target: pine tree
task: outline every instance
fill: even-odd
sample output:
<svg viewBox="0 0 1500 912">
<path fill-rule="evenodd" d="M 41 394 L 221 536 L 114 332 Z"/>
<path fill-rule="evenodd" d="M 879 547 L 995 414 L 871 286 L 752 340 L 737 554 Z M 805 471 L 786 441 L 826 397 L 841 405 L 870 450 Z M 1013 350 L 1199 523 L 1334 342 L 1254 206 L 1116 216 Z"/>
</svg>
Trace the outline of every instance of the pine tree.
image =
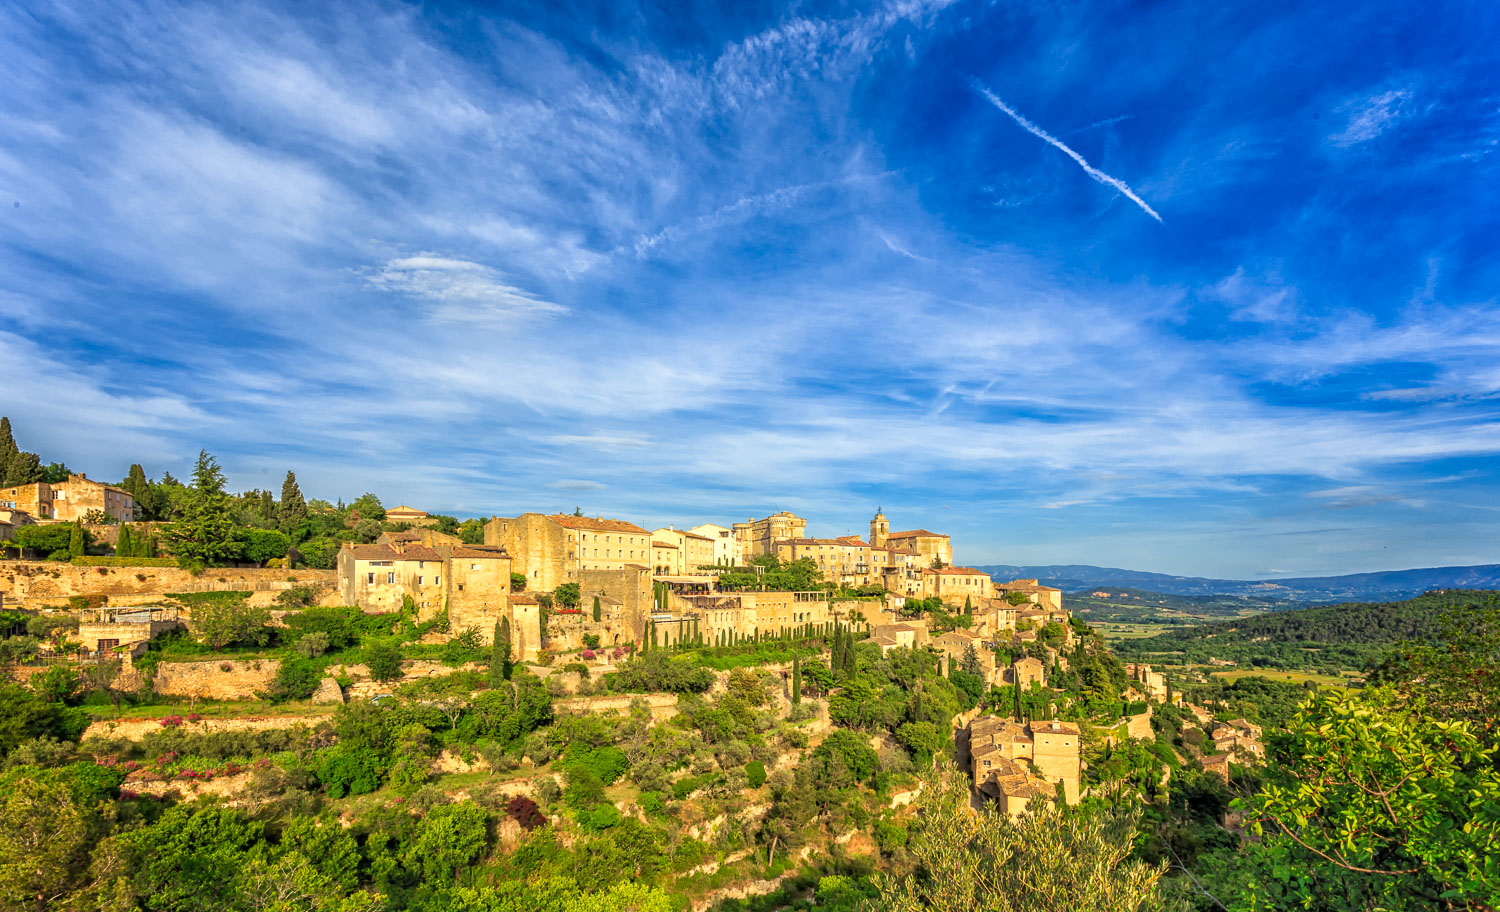
<svg viewBox="0 0 1500 912">
<path fill-rule="evenodd" d="M 72 526 L 69 539 L 68 552 L 70 559 L 78 558 L 83 556 L 85 547 L 84 531 L 82 527 L 81 521 L 77 521 Z"/>
<path fill-rule="evenodd" d="M 172 527 L 173 552 L 183 566 L 198 567 L 221 564 L 235 557 L 240 552 L 240 544 L 234 538 L 235 527 L 230 514 L 230 499 L 224 491 L 224 476 L 216 460 L 204 450 L 198 457 L 183 519 Z"/>
<path fill-rule="evenodd" d="M 791 700 L 792 704 L 800 704 L 801 700 L 801 681 L 800 658 L 800 654 L 794 654 L 792 674 L 792 693 Z"/>
<path fill-rule="evenodd" d="M 593 598 L 592 613 L 594 622 L 600 622 L 601 618 L 601 599 L 597 595 Z"/>
<path fill-rule="evenodd" d="M 262 519 L 269 521 L 275 519 L 275 502 L 272 493 L 268 490 L 264 490 L 260 492 L 259 505 L 259 512 Z"/>
<path fill-rule="evenodd" d="M 283 532 L 295 538 L 307 518 L 307 507 L 294 473 L 289 470 L 283 484 L 277 518 L 278 526 Z"/>
</svg>

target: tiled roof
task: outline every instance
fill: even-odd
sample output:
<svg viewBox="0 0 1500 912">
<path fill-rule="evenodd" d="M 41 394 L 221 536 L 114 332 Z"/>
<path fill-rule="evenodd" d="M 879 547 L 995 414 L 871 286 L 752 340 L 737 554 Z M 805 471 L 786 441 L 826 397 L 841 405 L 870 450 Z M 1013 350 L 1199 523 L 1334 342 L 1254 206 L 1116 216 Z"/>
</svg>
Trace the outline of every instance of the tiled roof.
<svg viewBox="0 0 1500 912">
<path fill-rule="evenodd" d="M 388 545 L 377 545 L 354 545 L 349 549 L 357 560 L 410 561 L 443 561 L 443 556 L 433 549 L 421 546 L 408 546 L 401 554 Z"/>
<path fill-rule="evenodd" d="M 386 510 L 388 516 L 393 513 L 414 514 L 425 516 L 429 515 L 424 511 L 404 505 Z"/>
<path fill-rule="evenodd" d="M 713 542 L 713 538 L 695 533 L 686 531 L 679 533 L 687 538 L 691 538 L 704 541 Z"/>
<path fill-rule="evenodd" d="M 649 535 L 649 531 L 627 521 L 612 519 L 584 517 L 560 514 L 553 514 L 548 518 L 567 528 L 592 531 L 615 532 Z"/>
<path fill-rule="evenodd" d="M 949 536 L 944 534 L 936 533 L 923 529 L 909 530 L 900 532 L 892 533 L 887 536 L 888 539 L 915 537 L 948 538 Z"/>
<path fill-rule="evenodd" d="M 540 604 L 535 597 L 521 593 L 512 593 L 509 598 L 510 604 L 520 604 L 533 605 Z"/>
<path fill-rule="evenodd" d="M 989 576 L 982 571 L 975 568 L 961 567 L 946 567 L 939 569 L 929 569 L 922 571 L 942 575 L 983 576 Z"/>
<path fill-rule="evenodd" d="M 653 541 L 651 547 L 656 548 L 665 548 L 678 549 L 678 545 L 670 543 L 658 542 Z"/>
<path fill-rule="evenodd" d="M 508 559 L 509 555 L 503 548 L 497 547 L 468 546 L 453 549 L 454 558 L 475 559 Z"/>
<path fill-rule="evenodd" d="M 828 545 L 850 547 L 869 547 L 862 541 L 836 538 L 832 539 L 808 538 L 790 539 L 778 540 L 776 544 L 809 545 Z"/>
</svg>

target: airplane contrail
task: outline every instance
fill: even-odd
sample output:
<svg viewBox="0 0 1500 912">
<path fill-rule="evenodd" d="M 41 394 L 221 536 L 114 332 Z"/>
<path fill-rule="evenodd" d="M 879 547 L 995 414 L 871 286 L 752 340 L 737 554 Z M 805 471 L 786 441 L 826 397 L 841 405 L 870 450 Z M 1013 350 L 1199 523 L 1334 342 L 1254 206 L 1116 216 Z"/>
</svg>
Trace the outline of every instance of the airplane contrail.
<svg viewBox="0 0 1500 912">
<path fill-rule="evenodd" d="M 995 106 L 1009 116 L 1024 129 L 1058 149 L 1070 157 L 1091 177 L 1099 182 L 1112 187 L 1135 203 L 1145 212 L 1160 223 L 1164 221 L 1158 213 L 1121 180 L 1109 175 L 1090 165 L 1082 156 L 1013 109 L 986 87 L 976 81 L 973 86 Z"/>
</svg>

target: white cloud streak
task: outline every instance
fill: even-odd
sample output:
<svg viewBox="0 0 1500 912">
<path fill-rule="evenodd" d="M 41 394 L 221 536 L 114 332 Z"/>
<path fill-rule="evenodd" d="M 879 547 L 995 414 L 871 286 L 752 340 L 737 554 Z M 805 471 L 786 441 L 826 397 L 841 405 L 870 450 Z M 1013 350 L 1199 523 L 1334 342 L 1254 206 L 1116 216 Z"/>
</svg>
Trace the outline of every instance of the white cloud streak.
<svg viewBox="0 0 1500 912">
<path fill-rule="evenodd" d="M 1006 114 L 1025 130 L 1066 154 L 1097 182 L 1111 187 L 1129 199 L 1159 223 L 1163 221 L 1159 214 L 1124 182 L 1090 165 L 1081 155 L 1009 106 L 998 96 L 988 88 L 976 82 L 973 87 L 996 107 Z"/>
</svg>

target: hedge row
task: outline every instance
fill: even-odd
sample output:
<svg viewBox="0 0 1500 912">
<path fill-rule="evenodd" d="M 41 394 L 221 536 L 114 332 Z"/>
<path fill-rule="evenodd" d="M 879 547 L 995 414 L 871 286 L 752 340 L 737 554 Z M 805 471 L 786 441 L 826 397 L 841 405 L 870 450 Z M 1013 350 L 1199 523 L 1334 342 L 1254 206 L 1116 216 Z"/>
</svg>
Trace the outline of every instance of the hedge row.
<svg viewBox="0 0 1500 912">
<path fill-rule="evenodd" d="M 153 558 L 143 557 L 78 556 L 72 559 L 70 563 L 75 566 L 112 567 L 178 567 L 178 562 L 175 558 L 161 557 Z"/>
</svg>

